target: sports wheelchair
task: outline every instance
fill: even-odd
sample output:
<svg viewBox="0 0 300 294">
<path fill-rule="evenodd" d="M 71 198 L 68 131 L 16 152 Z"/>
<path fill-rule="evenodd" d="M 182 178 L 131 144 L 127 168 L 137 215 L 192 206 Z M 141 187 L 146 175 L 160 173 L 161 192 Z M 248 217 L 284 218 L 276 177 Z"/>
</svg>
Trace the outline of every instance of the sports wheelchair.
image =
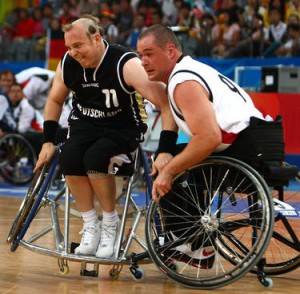
<svg viewBox="0 0 300 294">
<path fill-rule="evenodd" d="M 159 205 L 151 201 L 152 180 L 149 176 L 153 153 L 139 147 L 136 153 L 134 163 L 121 165 L 117 174 L 124 183 L 123 194 L 115 200 L 120 203 L 121 215 L 121 226 L 114 255 L 109 259 L 100 259 L 90 256 L 80 256 L 73 254 L 77 244 L 70 242 L 72 222 L 76 221 L 77 211 L 72 208 L 71 196 L 67 186 L 53 196 L 49 189 L 57 163 L 60 150 L 59 145 L 55 154 L 49 163 L 36 174 L 17 214 L 6 241 L 11 244 L 11 251 L 15 251 L 20 245 L 38 253 L 58 258 L 59 271 L 63 276 L 69 272 L 68 261 L 81 262 L 80 275 L 98 276 L 99 264 L 113 264 L 112 268 L 109 272 L 110 279 L 117 279 L 124 264 L 128 265 L 134 279 L 139 280 L 145 276 L 139 264 L 154 262 L 166 277 L 185 287 L 200 289 L 212 289 L 230 284 L 250 272 L 255 273 L 262 284 L 268 287 L 272 286 L 272 281 L 267 275 L 281 274 L 292 270 L 299 266 L 299 211 L 293 208 L 293 203 L 285 203 L 272 197 L 269 187 L 263 177 L 249 165 L 239 160 L 227 157 L 212 156 L 196 166 L 176 176 L 171 191 L 161 199 Z M 49 208 L 52 224 L 41 231 L 36 231 L 35 226 L 29 226 L 38 219 L 38 214 L 42 212 L 43 208 Z M 133 196 L 134 185 L 144 182 L 146 204 L 138 206 Z M 145 230 L 141 237 L 138 233 L 141 217 L 145 217 Z M 134 240 L 139 245 L 138 252 L 131 250 Z M 50 232 L 54 232 L 54 238 L 42 239 Z M 205 254 L 201 249 L 208 246 L 211 250 Z M 64 220 L 62 229 L 59 221 L 62 216 Z M 291 218 L 292 214 L 297 214 L 297 218 Z"/>
<path fill-rule="evenodd" d="M 13 133 L 9 133 L 0 138 L 0 173 L 3 178 L 8 182 L 15 185 L 24 185 L 29 183 L 33 178 L 33 169 L 36 163 L 37 157 L 36 153 L 32 146 L 27 139 L 22 136 L 18 134 Z"/>
</svg>

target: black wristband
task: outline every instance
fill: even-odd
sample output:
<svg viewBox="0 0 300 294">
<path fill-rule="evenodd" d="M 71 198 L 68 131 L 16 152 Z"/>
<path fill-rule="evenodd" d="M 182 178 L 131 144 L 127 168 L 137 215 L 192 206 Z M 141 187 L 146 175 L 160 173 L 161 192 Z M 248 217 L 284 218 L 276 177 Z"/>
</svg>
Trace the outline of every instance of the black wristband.
<svg viewBox="0 0 300 294">
<path fill-rule="evenodd" d="M 175 155 L 176 151 L 176 145 L 178 134 L 177 132 L 168 130 L 163 130 L 162 132 L 161 130 L 160 137 L 157 152 L 157 154 L 162 153 L 169 153 L 173 155 Z"/>
<path fill-rule="evenodd" d="M 50 142 L 54 143 L 56 138 L 56 135 L 58 127 L 58 122 L 49 120 L 45 121 L 44 120 L 43 127 L 43 143 Z"/>
</svg>

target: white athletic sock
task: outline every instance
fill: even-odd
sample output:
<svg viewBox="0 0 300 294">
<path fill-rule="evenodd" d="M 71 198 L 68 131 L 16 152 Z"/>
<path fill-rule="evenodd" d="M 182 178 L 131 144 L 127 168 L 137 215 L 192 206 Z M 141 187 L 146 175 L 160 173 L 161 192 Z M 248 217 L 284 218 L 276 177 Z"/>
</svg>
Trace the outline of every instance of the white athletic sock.
<svg viewBox="0 0 300 294">
<path fill-rule="evenodd" d="M 114 211 L 109 213 L 104 211 L 102 211 L 103 217 L 103 222 L 113 222 L 117 220 L 118 220 L 118 213 L 116 209 Z"/>
<path fill-rule="evenodd" d="M 85 212 L 81 212 L 82 218 L 83 218 L 84 226 L 93 226 L 99 221 L 98 216 L 98 215 L 95 209 L 93 208 L 92 210 Z"/>
</svg>

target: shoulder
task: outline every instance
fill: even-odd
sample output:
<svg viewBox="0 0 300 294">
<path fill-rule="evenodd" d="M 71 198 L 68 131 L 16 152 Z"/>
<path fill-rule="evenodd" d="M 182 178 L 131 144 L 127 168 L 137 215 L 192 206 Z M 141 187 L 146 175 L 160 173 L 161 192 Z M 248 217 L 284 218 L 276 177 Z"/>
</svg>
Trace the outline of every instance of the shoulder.
<svg viewBox="0 0 300 294">
<path fill-rule="evenodd" d="M 113 55 L 118 56 L 121 58 L 126 56 L 127 59 L 134 58 L 132 57 L 137 57 L 138 55 L 125 46 L 118 44 L 110 44 L 109 47 L 108 53 Z"/>
<path fill-rule="evenodd" d="M 0 94 L 0 97 L 1 109 L 3 105 L 8 105 L 8 101 L 6 96 L 2 94 Z"/>
</svg>

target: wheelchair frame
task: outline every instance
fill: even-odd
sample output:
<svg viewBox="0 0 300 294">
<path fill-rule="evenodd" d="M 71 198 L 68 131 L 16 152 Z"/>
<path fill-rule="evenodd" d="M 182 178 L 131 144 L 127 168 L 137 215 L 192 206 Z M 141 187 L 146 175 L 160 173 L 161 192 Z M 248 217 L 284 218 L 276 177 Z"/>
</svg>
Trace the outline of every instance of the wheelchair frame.
<svg viewBox="0 0 300 294">
<path fill-rule="evenodd" d="M 20 244 L 33 251 L 58 258 L 59 272 L 64 275 L 69 271 L 68 261 L 81 262 L 81 275 L 98 276 L 99 264 L 113 264 L 109 274 L 112 279 L 116 279 L 119 275 L 124 264 L 128 264 L 131 272 L 136 280 L 142 279 L 145 275 L 137 263 L 149 263 L 154 262 L 161 271 L 170 279 L 183 286 L 199 289 L 211 289 L 227 285 L 243 276 L 249 272 L 255 273 L 262 284 L 268 287 L 272 286 L 272 280 L 265 274 L 280 274 L 294 269 L 299 266 L 299 237 L 289 225 L 288 219 L 278 211 L 274 214 L 272 198 L 269 189 L 261 175 L 248 165 L 238 160 L 224 157 L 211 157 L 200 164 L 178 175 L 174 180 L 172 191 L 161 199 L 168 199 L 173 195 L 184 195 L 199 200 L 200 192 L 209 197 L 208 206 L 203 210 L 199 204 L 195 205 L 198 209 L 200 214 L 186 216 L 185 221 L 192 216 L 193 223 L 198 223 L 197 230 L 190 236 L 174 236 L 174 230 L 168 228 L 166 221 L 167 215 L 162 206 L 151 201 L 150 205 L 142 208 L 138 207 L 132 196 L 133 186 L 143 169 L 143 177 L 146 184 L 146 198 L 151 199 L 152 181 L 149 175 L 150 171 L 149 156 L 145 150 L 138 149 L 134 165 L 134 173 L 128 176 L 125 195 L 125 200 L 121 222 L 120 234 L 117 239 L 117 249 L 112 258 L 108 259 L 101 259 L 89 256 L 81 256 L 73 254 L 75 247 L 79 244 L 70 243 L 69 238 L 70 215 L 74 213 L 70 205 L 70 193 L 66 187 L 64 205 L 59 203 L 63 193 L 59 193 L 53 200 L 48 193 L 60 148 L 57 148 L 57 152 L 49 164 L 45 165 L 40 172 L 36 174 L 30 189 L 25 197 L 6 241 L 11 244 L 11 251 L 15 251 Z M 202 268 L 200 255 L 196 257 L 197 249 L 188 253 L 181 252 L 177 248 L 187 247 L 203 234 L 215 251 L 215 264 L 210 268 Z M 24 237 L 38 211 L 45 206 L 49 206 L 53 224 L 25 241 Z M 275 266 L 267 260 L 268 245 L 273 239 L 278 242 L 294 248 L 293 257 L 288 256 L 283 262 L 277 262 Z M 33 243 L 51 231 L 54 232 L 56 248 L 50 249 Z M 288 238 L 279 231 L 273 230 L 274 219 L 279 218 L 284 219 L 284 228 L 292 237 Z M 146 228 L 145 232 L 146 242 L 136 233 L 142 215 L 146 216 Z M 62 234 L 60 228 L 57 208 L 64 206 L 64 229 Z M 129 210 L 132 206 L 134 218 L 126 236 L 125 227 Z M 134 239 L 143 251 L 139 253 L 130 252 L 130 247 Z M 204 180 L 205 186 L 198 187 L 198 179 Z M 174 190 L 178 185 L 189 190 Z M 88 264 L 93 264 L 93 270 L 88 270 Z M 201 242 L 200 249 L 205 245 Z M 237 175 L 233 179 L 232 174 Z"/>
</svg>

